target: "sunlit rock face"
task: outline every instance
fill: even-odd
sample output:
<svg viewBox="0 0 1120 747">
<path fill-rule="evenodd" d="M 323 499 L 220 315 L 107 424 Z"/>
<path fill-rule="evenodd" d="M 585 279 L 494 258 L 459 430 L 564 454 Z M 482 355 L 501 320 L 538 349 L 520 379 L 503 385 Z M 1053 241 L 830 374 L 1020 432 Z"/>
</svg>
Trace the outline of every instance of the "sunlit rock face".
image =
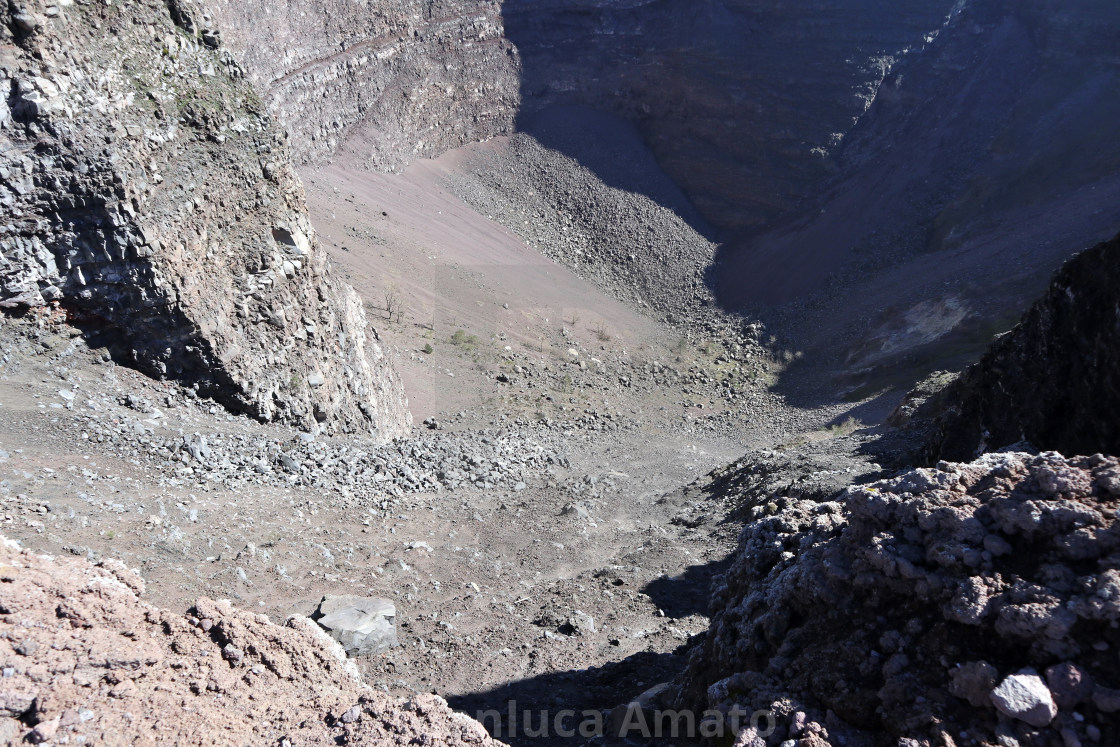
<svg viewBox="0 0 1120 747">
<path fill-rule="evenodd" d="M 18 310 L 56 307 L 122 361 L 157 377 L 176 380 L 240 413 L 313 430 L 364 432 L 385 441 L 408 432 L 411 421 L 401 385 L 353 289 L 335 279 L 307 214 L 303 188 L 293 169 L 286 137 L 197 5 L 178 0 L 174 3 L 55 6 L 0 10 L 0 83 L 13 93 L 0 110 L 1 202 L 9 221 L 0 232 L 0 306 Z"/>
<path fill-rule="evenodd" d="M 266 0 L 210 0 L 208 7 L 225 43 L 234 51 L 289 133 L 297 160 L 306 162 L 330 157 L 350 137 L 354 155 L 383 170 L 398 169 L 416 157 L 430 157 L 454 147 L 511 131 L 518 105 L 519 87 L 516 50 L 504 36 L 499 2 L 492 0 L 405 0 L 399 3 L 382 0 L 299 0 L 277 4 Z"/>
</svg>

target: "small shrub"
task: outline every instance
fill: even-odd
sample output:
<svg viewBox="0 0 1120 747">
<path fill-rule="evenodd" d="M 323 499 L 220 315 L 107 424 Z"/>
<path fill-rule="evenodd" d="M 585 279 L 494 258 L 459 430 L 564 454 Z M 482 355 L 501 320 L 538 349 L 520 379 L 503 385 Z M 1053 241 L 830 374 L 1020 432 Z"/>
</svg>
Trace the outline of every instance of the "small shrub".
<svg viewBox="0 0 1120 747">
<path fill-rule="evenodd" d="M 425 354 L 432 354 L 434 350 L 431 344 L 427 343 L 422 350 Z"/>
<path fill-rule="evenodd" d="M 450 338 L 450 342 L 454 345 L 459 346 L 472 346 L 478 344 L 478 338 L 474 335 L 469 335 L 462 329 L 457 329 Z"/>
<path fill-rule="evenodd" d="M 849 435 L 864 426 L 860 420 L 853 417 L 848 417 L 844 422 L 830 426 L 826 429 L 827 433 L 834 437 L 840 437 Z"/>
</svg>

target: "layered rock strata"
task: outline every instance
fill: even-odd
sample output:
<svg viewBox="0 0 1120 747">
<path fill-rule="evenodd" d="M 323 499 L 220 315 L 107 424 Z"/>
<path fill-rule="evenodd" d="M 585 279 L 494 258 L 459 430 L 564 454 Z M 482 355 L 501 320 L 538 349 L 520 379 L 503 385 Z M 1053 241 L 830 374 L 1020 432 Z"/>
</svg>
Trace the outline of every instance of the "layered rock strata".
<svg viewBox="0 0 1120 747">
<path fill-rule="evenodd" d="M 389 2 L 338 0 L 301 0 L 280 4 L 259 0 L 210 0 L 208 7 L 224 42 L 233 50 L 291 136 L 294 150 L 299 161 L 315 161 L 331 156 L 350 137 L 348 153 L 384 170 L 398 169 L 417 157 L 432 157 L 448 149 L 511 131 L 520 100 L 517 52 L 504 36 L 500 2 L 493 0 L 454 0 Z"/>
<path fill-rule="evenodd" d="M 0 304 L 15 309 L 58 307 L 129 362 L 154 375 L 178 379 L 235 410 L 308 428 L 373 431 L 384 440 L 406 432 L 410 421 L 403 392 L 354 291 L 333 278 L 305 210 L 303 190 L 291 166 L 288 143 L 230 53 L 193 5 L 177 1 L 89 4 L 28 2 L 0 9 L 0 74 L 9 96 L 0 106 L 0 200 L 6 220 L 0 227 Z"/>
<path fill-rule="evenodd" d="M 637 124 L 663 166 L 710 222 L 727 229 L 756 228 L 791 210 L 833 168 L 832 156 L 855 121 L 867 111 L 885 77 L 902 56 L 921 47 L 946 22 L 956 2 L 951 0 L 901 5 L 883 0 L 825 0 L 808 6 L 777 0 L 669 0 L 665 2 L 631 2 L 612 0 L 507 0 L 503 8 L 507 36 L 517 45 L 523 60 L 523 123 L 530 124 L 534 113 L 554 104 L 581 104 L 623 116 Z"/>
</svg>

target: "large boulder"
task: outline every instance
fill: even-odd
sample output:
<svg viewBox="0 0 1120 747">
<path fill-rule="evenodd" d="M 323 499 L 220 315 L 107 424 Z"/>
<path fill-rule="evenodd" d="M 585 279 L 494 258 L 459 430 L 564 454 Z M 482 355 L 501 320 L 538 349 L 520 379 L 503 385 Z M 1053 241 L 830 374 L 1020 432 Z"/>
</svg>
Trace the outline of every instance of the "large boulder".
<svg viewBox="0 0 1120 747">
<path fill-rule="evenodd" d="M 324 596 L 313 618 L 331 637 L 342 645 L 347 655 L 352 657 L 376 655 L 399 645 L 395 629 L 396 607 L 391 601 L 379 598 L 345 595 L 341 596 Z"/>
</svg>

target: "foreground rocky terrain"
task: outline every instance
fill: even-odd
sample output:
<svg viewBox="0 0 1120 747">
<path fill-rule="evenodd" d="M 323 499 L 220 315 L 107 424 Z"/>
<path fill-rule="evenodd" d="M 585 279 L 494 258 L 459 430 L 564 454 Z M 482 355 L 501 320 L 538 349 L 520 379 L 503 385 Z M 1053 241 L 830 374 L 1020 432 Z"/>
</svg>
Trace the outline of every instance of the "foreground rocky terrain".
<svg viewBox="0 0 1120 747">
<path fill-rule="evenodd" d="M 262 616 L 234 609 L 228 602 L 199 599 L 187 615 L 159 609 L 139 600 L 145 582 L 117 561 L 106 561 L 94 566 L 85 561 L 35 555 L 4 539 L 0 548 L 0 662 L 5 672 L 0 706 L 0 740 L 5 743 L 242 745 L 247 743 L 293 745 L 375 744 L 408 745 L 422 735 L 434 745 L 494 745 L 478 722 L 450 711 L 442 698 L 420 694 L 403 703 L 365 685 L 340 646 L 306 618 L 294 617 L 281 628 Z"/>
<path fill-rule="evenodd" d="M 828 495 L 794 490 L 744 496 L 745 527 L 733 562 L 714 587 L 712 629 L 693 653 L 675 703 L 726 711 L 733 705 L 773 713 L 776 730 L 768 743 L 794 738 L 801 744 L 1111 744 L 1120 738 L 1120 681 L 1116 680 L 1118 580 L 1120 462 L 1101 456 L 1066 459 L 1055 453 L 1037 455 L 992 453 L 971 464 L 943 464 Z"/>
</svg>

